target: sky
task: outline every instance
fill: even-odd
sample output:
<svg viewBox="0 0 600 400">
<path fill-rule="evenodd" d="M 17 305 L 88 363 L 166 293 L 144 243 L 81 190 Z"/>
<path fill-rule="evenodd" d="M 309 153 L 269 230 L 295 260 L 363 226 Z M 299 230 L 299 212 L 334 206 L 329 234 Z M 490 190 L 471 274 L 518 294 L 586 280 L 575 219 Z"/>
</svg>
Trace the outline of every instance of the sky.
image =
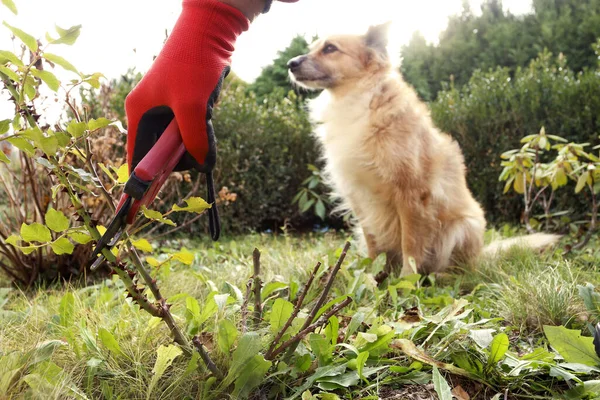
<svg viewBox="0 0 600 400">
<path fill-rule="evenodd" d="M 81 36 L 73 46 L 59 45 L 49 51 L 66 58 L 81 71 L 86 73 L 101 72 L 108 78 L 117 78 L 131 66 L 144 73 L 151 65 L 153 57 L 159 53 L 167 32 L 171 30 L 181 10 L 181 0 L 15 0 L 20 13 L 15 17 L 7 9 L 0 6 L 0 19 L 20 28 L 36 37 L 43 38 L 46 32 L 53 32 L 55 24 L 64 28 L 74 25 L 82 24 Z M 247 32 L 243 33 L 238 40 L 232 62 L 232 70 L 245 81 L 252 81 L 259 75 L 262 67 L 269 65 L 276 56 L 278 50 L 284 49 L 295 35 L 302 34 L 308 39 L 315 35 L 324 36 L 335 33 L 361 33 L 366 31 L 369 25 L 391 21 L 390 39 L 390 52 L 397 52 L 403 44 L 407 43 L 414 32 L 419 30 L 429 42 L 435 42 L 439 34 L 446 26 L 448 16 L 461 12 L 463 0 L 300 0 L 293 4 L 275 3 L 269 13 L 258 17 Z M 516 14 L 530 12 L 531 4 L 530 0 L 503 0 L 504 7 Z M 15 50 L 8 30 L 0 25 L 0 49 Z M 474 11 L 478 11 L 482 0 L 469 0 Z M 0 120 L 6 112 L 6 106 L 0 97 Z M 69 74 L 56 70 L 58 78 L 68 78 Z"/>
</svg>

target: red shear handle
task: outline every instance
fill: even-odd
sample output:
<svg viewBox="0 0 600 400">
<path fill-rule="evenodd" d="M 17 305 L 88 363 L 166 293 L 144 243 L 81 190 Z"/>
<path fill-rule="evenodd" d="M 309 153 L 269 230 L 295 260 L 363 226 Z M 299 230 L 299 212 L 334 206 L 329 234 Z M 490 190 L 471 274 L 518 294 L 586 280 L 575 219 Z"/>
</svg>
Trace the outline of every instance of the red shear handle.
<svg viewBox="0 0 600 400">
<path fill-rule="evenodd" d="M 139 162 L 134 171 L 137 177 L 148 182 L 153 181 L 157 178 L 166 173 L 167 176 L 172 171 L 186 151 L 183 141 L 181 137 L 177 122 L 174 118 L 155 144 L 143 159 Z"/>
</svg>

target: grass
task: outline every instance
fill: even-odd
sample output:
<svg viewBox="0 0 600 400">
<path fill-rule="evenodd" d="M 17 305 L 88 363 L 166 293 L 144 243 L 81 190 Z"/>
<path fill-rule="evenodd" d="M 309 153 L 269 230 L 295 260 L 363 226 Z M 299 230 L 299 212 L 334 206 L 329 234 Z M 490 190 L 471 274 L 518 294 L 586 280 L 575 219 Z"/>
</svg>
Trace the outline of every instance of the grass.
<svg viewBox="0 0 600 400">
<path fill-rule="evenodd" d="M 517 248 L 493 260 L 484 260 L 475 268 L 456 269 L 444 275 L 391 280 L 387 288 L 378 289 L 372 277 L 383 267 L 383 260 L 367 261 L 352 247 L 334 285 L 332 297 L 351 295 L 354 302 L 317 335 L 308 336 L 298 348 L 290 364 L 280 362 L 257 380 L 252 391 L 254 398 L 287 398 L 304 393 L 302 399 L 367 398 L 430 398 L 443 389 L 431 387 L 433 360 L 399 351 L 393 339 L 409 340 L 430 358 L 462 368 L 469 377 L 462 377 L 449 367 L 440 366 L 449 389 L 463 388 L 472 398 L 491 399 L 497 392 L 510 398 L 555 398 L 583 381 L 599 379 L 595 371 L 573 373 L 576 379 L 560 379 L 561 357 L 550 349 L 542 328 L 546 325 L 563 325 L 589 335 L 588 322 L 595 322 L 596 314 L 586 309 L 577 286 L 598 281 L 594 250 L 564 258 L 559 250 L 541 255 Z M 124 296 L 123 284 L 116 277 L 88 287 L 64 286 L 23 293 L 16 289 L 0 289 L 0 398 L 78 398 L 137 399 L 206 398 L 218 392 L 199 360 L 178 354 L 162 373 L 157 373 L 158 348 L 172 346 L 167 327 L 158 319 L 149 316 Z M 336 260 L 345 237 L 332 234 L 297 237 L 254 234 L 212 244 L 173 240 L 161 243 L 159 253 L 184 248 L 196 255 L 192 266 L 174 263 L 154 271 L 180 325 L 191 334 L 198 330 L 220 369 L 226 372 L 235 369 L 236 345 L 220 350 L 225 319 L 240 329 L 240 305 L 235 293 L 243 293 L 251 273 L 253 248 L 261 250 L 262 280 L 270 291 L 263 299 L 265 307 L 264 321 L 257 329 L 263 350 L 272 338 L 273 308 L 277 298 L 291 298 L 290 293 L 302 286 L 317 261 L 324 263 L 315 286 L 307 297 L 312 302 L 321 291 L 326 271 Z M 502 332 L 509 338 L 508 350 L 497 363 L 492 362 L 493 344 L 488 343 Z M 513 365 L 538 348 L 541 359 L 515 373 Z M 356 367 L 358 358 L 351 350 L 366 354 L 361 371 L 369 371 L 369 376 L 360 377 Z M 319 378 L 315 373 L 330 368 L 342 368 L 342 372 Z M 194 315 L 188 299 L 197 299 L 201 314 Z M 219 390 L 220 398 L 234 392 L 233 385 Z M 214 308 L 216 294 L 230 294 Z M 213 309 L 204 319 L 203 311 Z"/>
</svg>

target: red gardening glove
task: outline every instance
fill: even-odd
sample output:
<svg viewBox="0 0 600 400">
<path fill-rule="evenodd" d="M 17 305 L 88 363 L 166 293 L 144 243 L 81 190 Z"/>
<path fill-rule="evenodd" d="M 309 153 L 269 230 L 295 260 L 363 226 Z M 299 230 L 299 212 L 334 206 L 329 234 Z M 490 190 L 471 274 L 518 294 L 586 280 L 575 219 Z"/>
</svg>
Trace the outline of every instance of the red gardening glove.
<svg viewBox="0 0 600 400">
<path fill-rule="evenodd" d="M 159 55 L 143 78 L 127 97 L 125 103 L 128 125 L 127 156 L 130 172 L 152 147 L 174 116 L 178 124 L 187 153 L 175 170 L 184 170 L 194 167 L 203 172 L 211 172 L 216 160 L 216 150 L 214 133 L 211 121 L 213 105 L 219 94 L 223 80 L 229 71 L 230 61 L 236 39 L 240 34 L 248 29 L 249 21 L 239 10 L 216 0 L 184 0 L 182 12 L 172 32 Z"/>
</svg>

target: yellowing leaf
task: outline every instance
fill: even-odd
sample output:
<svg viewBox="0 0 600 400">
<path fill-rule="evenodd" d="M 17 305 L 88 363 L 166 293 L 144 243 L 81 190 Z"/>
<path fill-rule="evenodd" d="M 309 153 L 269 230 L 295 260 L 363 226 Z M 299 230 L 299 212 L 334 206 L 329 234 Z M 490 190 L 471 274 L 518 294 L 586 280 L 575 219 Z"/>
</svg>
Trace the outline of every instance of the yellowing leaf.
<svg viewBox="0 0 600 400">
<path fill-rule="evenodd" d="M 172 255 L 173 259 L 187 265 L 191 265 L 193 263 L 194 259 L 194 255 L 193 253 L 185 252 L 179 252 Z"/>
<path fill-rule="evenodd" d="M 43 243 L 50 242 L 52 239 L 50 231 L 47 227 L 41 224 L 37 223 L 33 223 L 30 225 L 23 223 L 20 230 L 21 236 L 25 242 L 31 242 L 35 242 L 34 241 Z"/>
<path fill-rule="evenodd" d="M 144 206 L 142 206 L 141 209 L 143 213 L 146 218 L 172 226 L 176 226 L 176 224 L 171 220 L 163 216 L 159 211 L 151 210 L 148 209 Z"/>
<path fill-rule="evenodd" d="M 47 227 L 54 231 L 59 233 L 64 231 L 69 228 L 69 219 L 60 211 L 50 208 L 45 216 L 45 220 Z"/>
<path fill-rule="evenodd" d="M 78 232 L 73 232 L 69 234 L 69 237 L 76 242 L 80 244 L 85 244 L 91 241 L 92 239 L 90 235 L 86 233 Z"/>
<path fill-rule="evenodd" d="M 575 193 L 578 193 L 584 188 L 588 181 L 589 175 L 589 171 L 585 171 L 578 179 L 577 184 L 575 189 Z"/>
<path fill-rule="evenodd" d="M 101 236 L 106 232 L 107 228 L 102 225 L 99 225 L 96 227 Z"/>
<path fill-rule="evenodd" d="M 152 252 L 153 249 L 151 244 L 145 239 L 137 239 L 139 240 L 132 241 L 133 246 L 138 249 L 145 252 Z"/>
<path fill-rule="evenodd" d="M 67 239 L 68 238 L 62 237 L 51 243 L 51 247 L 55 254 L 59 255 L 64 254 L 72 254 L 72 253 L 74 249 L 74 245 Z"/>
<path fill-rule="evenodd" d="M 14 235 L 11 235 L 7 238 L 6 238 L 5 242 L 14 246 L 18 246 L 21 239 L 19 236 L 12 234 Z"/>
<path fill-rule="evenodd" d="M 205 200 L 199 197 L 192 197 L 184 201 L 188 205 L 185 207 L 180 207 L 174 204 L 172 208 L 173 211 L 185 211 L 190 212 L 201 213 L 212 206 L 205 201 Z"/>
<path fill-rule="evenodd" d="M 6 7 L 15 15 L 19 14 L 18 13 L 15 3 L 14 4 L 13 0 L 1 0 L 2 4 Z"/>
<path fill-rule="evenodd" d="M 523 173 L 518 173 L 514 181 L 514 189 L 517 193 L 522 194 L 523 194 L 525 190 L 525 186 L 524 177 Z"/>
<path fill-rule="evenodd" d="M 117 180 L 118 183 L 126 183 L 129 178 L 129 172 L 128 165 L 129 164 L 125 163 L 119 167 L 116 171 L 118 177 Z"/>
<path fill-rule="evenodd" d="M 178 346 L 174 345 L 165 346 L 161 345 L 157 350 L 157 358 L 153 370 L 153 374 L 147 393 L 147 397 L 150 398 L 150 395 L 153 389 L 166 370 L 172 363 L 176 358 L 182 354 L 182 350 Z"/>
<path fill-rule="evenodd" d="M 153 257 L 149 257 L 151 256 L 145 258 L 146 262 L 153 267 L 158 267 L 161 263 L 160 261 Z"/>
</svg>

